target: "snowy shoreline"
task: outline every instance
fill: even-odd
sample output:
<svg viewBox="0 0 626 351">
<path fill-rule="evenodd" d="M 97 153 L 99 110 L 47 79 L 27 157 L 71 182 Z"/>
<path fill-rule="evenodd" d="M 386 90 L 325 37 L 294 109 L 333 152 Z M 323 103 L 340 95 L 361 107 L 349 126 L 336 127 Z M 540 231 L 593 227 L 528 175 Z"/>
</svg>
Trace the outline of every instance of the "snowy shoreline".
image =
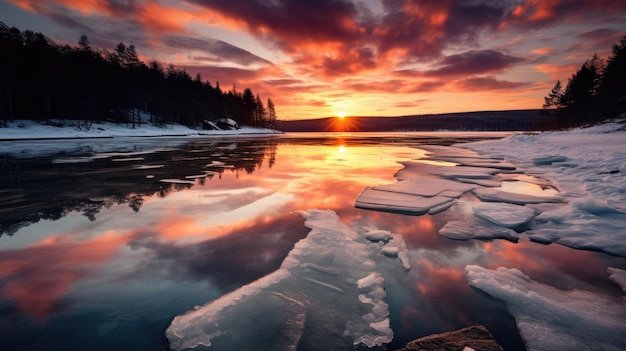
<svg viewBox="0 0 626 351">
<path fill-rule="evenodd" d="M 181 125 L 175 125 L 169 124 L 164 127 L 157 127 L 147 123 L 135 128 L 130 127 L 126 124 L 119 124 L 107 122 L 93 123 L 89 129 L 79 127 L 71 121 L 64 121 L 65 126 L 61 127 L 50 124 L 44 124 L 29 120 L 15 120 L 8 122 L 7 127 L 0 128 L 0 141 L 35 140 L 57 140 L 80 139 L 106 139 L 120 137 L 197 137 L 255 135 L 266 135 L 283 134 L 279 131 L 265 128 L 243 127 L 231 130 L 197 130 Z"/>
</svg>

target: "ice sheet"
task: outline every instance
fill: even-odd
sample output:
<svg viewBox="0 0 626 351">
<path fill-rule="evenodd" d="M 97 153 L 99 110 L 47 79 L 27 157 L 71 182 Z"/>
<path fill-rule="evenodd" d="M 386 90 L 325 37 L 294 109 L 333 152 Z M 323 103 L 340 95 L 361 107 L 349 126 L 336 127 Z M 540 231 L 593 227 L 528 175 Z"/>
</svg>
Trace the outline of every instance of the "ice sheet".
<svg viewBox="0 0 626 351">
<path fill-rule="evenodd" d="M 335 212 L 329 211 L 310 210 L 301 213 L 311 231 L 306 238 L 297 243 L 277 271 L 248 285 L 242 287 L 192 311 L 176 317 L 165 332 L 172 349 L 177 350 L 207 346 L 217 350 L 285 349 L 292 350 L 301 347 L 305 349 L 350 349 L 354 345 L 361 343 L 369 347 L 376 347 L 391 341 L 394 332 L 389 328 L 388 307 L 385 301 L 384 281 L 371 259 L 367 244 L 357 233 L 341 223 Z"/>
<path fill-rule="evenodd" d="M 529 350 L 626 350 L 626 319 L 626 304 L 623 300 L 584 290 L 561 290 L 532 280 L 517 269 L 498 268 L 497 270 L 491 270 L 475 265 L 468 265 L 465 270 L 470 285 L 485 292 L 494 298 L 503 301 L 515 319 L 521 335 L 525 341 Z"/>
<path fill-rule="evenodd" d="M 556 132 L 546 132 L 535 135 L 517 135 L 499 140 L 460 144 L 459 147 L 470 148 L 487 156 L 503 157 L 519 166 L 526 174 L 535 176 L 539 179 L 548 181 L 561 191 L 559 196 L 563 198 L 565 204 L 546 210 L 537 216 L 531 230 L 527 232 L 532 240 L 544 243 L 555 242 L 576 248 L 602 251 L 621 256 L 626 256 L 626 178 L 626 132 L 623 121 L 616 123 L 609 123 L 588 128 Z M 529 203 L 527 198 L 521 200 L 519 196 L 512 198 L 507 194 L 496 193 L 491 189 L 484 189 L 475 190 L 483 200 L 522 203 Z"/>
</svg>

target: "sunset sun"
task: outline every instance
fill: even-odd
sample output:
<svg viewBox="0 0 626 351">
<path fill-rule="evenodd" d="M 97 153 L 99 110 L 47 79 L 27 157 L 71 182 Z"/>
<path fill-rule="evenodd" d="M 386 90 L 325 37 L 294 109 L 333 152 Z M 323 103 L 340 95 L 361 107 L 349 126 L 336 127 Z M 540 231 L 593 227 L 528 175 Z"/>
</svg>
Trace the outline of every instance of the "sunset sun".
<svg viewBox="0 0 626 351">
<path fill-rule="evenodd" d="M 338 118 L 340 119 L 344 119 L 346 117 L 346 113 L 344 112 L 339 112 L 337 115 Z"/>
</svg>

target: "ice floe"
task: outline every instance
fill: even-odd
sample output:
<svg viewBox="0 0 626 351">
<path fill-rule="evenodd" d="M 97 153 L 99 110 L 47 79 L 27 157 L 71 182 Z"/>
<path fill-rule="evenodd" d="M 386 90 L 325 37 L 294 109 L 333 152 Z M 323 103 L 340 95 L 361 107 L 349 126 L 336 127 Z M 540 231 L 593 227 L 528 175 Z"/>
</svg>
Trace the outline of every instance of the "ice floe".
<svg viewBox="0 0 626 351">
<path fill-rule="evenodd" d="M 370 256 L 367 242 L 357 233 L 340 222 L 336 214 L 331 211 L 308 210 L 300 213 L 305 219 L 305 225 L 312 229 L 307 237 L 296 243 L 278 270 L 260 279 L 223 296 L 212 302 L 174 318 L 165 333 L 172 349 L 177 350 L 209 347 L 220 350 L 276 349 L 294 350 L 301 347 L 305 349 L 349 349 L 358 344 L 376 348 L 391 341 L 394 333 L 389 326 L 389 311 L 385 299 L 384 280 Z"/>
<path fill-rule="evenodd" d="M 515 319 L 521 335 L 525 341 L 529 350 L 626 350 L 626 319 L 626 301 L 585 290 L 562 290 L 532 280 L 517 269 L 500 268 L 493 270 L 474 265 L 467 265 L 465 271 L 470 285 L 485 292 L 494 298 L 503 301 Z"/>
</svg>

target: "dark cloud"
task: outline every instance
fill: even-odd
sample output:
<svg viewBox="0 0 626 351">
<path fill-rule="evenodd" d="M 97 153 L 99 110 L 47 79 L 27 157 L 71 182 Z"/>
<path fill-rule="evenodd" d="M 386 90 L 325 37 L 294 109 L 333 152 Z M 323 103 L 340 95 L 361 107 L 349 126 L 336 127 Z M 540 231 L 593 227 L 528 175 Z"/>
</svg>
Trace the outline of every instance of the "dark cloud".
<svg viewBox="0 0 626 351">
<path fill-rule="evenodd" d="M 358 8 L 350 0 L 318 0 L 314 1 L 300 0 L 280 0 L 276 1 L 254 0 L 241 1 L 223 0 L 190 0 L 192 2 L 218 12 L 229 18 L 244 21 L 250 32 L 256 35 L 272 40 L 284 50 L 289 51 L 300 43 L 319 42 L 338 42 L 355 40 L 360 38 L 363 28 L 356 23 L 355 19 L 358 15 Z"/>
<path fill-rule="evenodd" d="M 577 35 L 577 37 L 585 39 L 603 39 L 607 37 L 613 37 L 620 34 L 619 33 L 619 32 L 615 30 L 606 28 L 600 28 L 602 29 L 598 29 L 581 33 Z"/>
<path fill-rule="evenodd" d="M 508 1 L 474 1 L 470 2 L 454 1 L 427 1 L 407 0 L 401 1 L 388 0 L 383 1 L 385 12 L 377 31 L 381 35 L 378 39 L 380 52 L 385 52 L 395 49 L 403 49 L 408 55 L 421 58 L 438 56 L 445 47 L 450 44 L 465 44 L 474 42 L 479 31 L 489 28 L 496 28 L 515 3 Z"/>
<path fill-rule="evenodd" d="M 271 66 L 271 62 L 238 47 L 217 39 L 202 39 L 181 35 L 168 35 L 163 41 L 164 44 L 172 48 L 188 50 L 199 50 L 209 55 L 203 59 L 215 62 L 231 61 L 245 66 L 257 63 Z"/>
<path fill-rule="evenodd" d="M 185 65 L 179 68 L 184 68 L 187 72 L 193 72 L 200 73 L 202 77 L 208 77 L 213 83 L 220 82 L 222 90 L 226 91 L 234 84 L 247 84 L 263 76 L 265 71 L 261 69 L 245 69 L 232 67 Z"/>
<path fill-rule="evenodd" d="M 523 87 L 528 86 L 528 83 L 520 82 L 514 82 L 498 80 L 493 77 L 472 77 L 455 82 L 455 85 L 460 89 L 466 91 L 479 91 L 502 90 L 512 90 L 519 89 Z"/>
<path fill-rule="evenodd" d="M 430 81 L 420 82 L 414 85 L 414 86 L 411 91 L 411 92 L 415 93 L 432 92 L 436 91 L 441 88 L 445 85 L 447 84 L 447 82 L 443 80 L 439 80 L 437 81 Z"/>
<path fill-rule="evenodd" d="M 447 76 L 470 75 L 483 74 L 487 73 L 498 72 L 511 67 L 512 65 L 524 62 L 525 59 L 518 57 L 509 55 L 493 50 L 474 50 L 463 53 L 447 56 L 439 63 L 439 68 L 426 72 L 426 76 Z"/>
<path fill-rule="evenodd" d="M 349 75 L 375 68 L 376 66 L 376 60 L 374 51 L 370 48 L 359 48 L 349 52 L 345 52 L 341 55 L 336 57 L 324 57 L 324 58 L 321 64 L 317 65 L 318 70 L 327 76 L 334 76 Z"/>
<path fill-rule="evenodd" d="M 262 81 L 266 84 L 276 86 L 291 86 L 289 85 L 304 83 L 304 81 L 299 79 L 288 78 L 284 79 L 270 79 Z"/>
<path fill-rule="evenodd" d="M 421 105 L 425 102 L 426 102 L 430 101 L 426 99 L 421 99 L 423 100 L 407 101 L 397 102 L 393 104 L 393 107 L 402 108 L 410 108 L 417 107 Z"/>
<path fill-rule="evenodd" d="M 390 80 L 383 80 L 376 82 L 354 82 L 347 84 L 341 85 L 351 91 L 362 92 L 378 92 L 383 91 L 389 93 L 407 92 L 407 80 L 392 79 Z"/>
</svg>

